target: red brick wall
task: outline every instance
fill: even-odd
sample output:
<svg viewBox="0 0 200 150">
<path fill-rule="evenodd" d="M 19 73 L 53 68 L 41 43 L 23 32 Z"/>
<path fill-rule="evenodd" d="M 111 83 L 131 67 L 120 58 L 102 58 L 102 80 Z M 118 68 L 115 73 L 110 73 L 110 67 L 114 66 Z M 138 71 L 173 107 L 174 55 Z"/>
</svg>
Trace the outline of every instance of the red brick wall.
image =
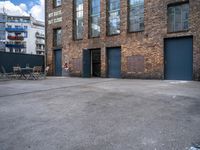
<svg viewBox="0 0 200 150">
<path fill-rule="evenodd" d="M 181 2 L 185 0 L 145 0 L 145 28 L 144 32 L 140 32 L 132 33 L 127 32 L 128 28 L 127 19 L 127 1 L 121 0 L 121 34 L 116 36 L 106 36 L 106 0 L 101 0 L 101 33 L 100 38 L 89 38 L 88 33 L 88 0 L 84 0 L 84 36 L 83 40 L 79 40 L 77 41 L 73 40 L 73 0 L 63 0 L 63 5 L 59 8 L 53 9 L 52 4 L 52 0 L 46 0 L 47 9 L 46 10 L 46 16 L 50 13 L 57 10 L 62 9 L 62 22 L 60 23 L 52 24 L 47 26 L 47 51 L 48 55 L 47 60 L 48 60 L 47 64 L 51 65 L 51 74 L 53 74 L 54 63 L 53 62 L 53 48 L 52 44 L 53 38 L 53 28 L 62 27 L 62 40 L 63 64 L 67 62 L 70 64 L 70 71 L 72 75 L 81 76 L 82 49 L 85 48 L 93 49 L 96 48 L 101 48 L 101 76 L 106 78 L 106 72 L 107 68 L 106 63 L 106 47 L 121 47 L 122 56 L 121 63 L 122 77 L 131 78 L 137 78 L 164 79 L 164 38 L 174 37 L 189 36 L 193 36 L 193 48 L 194 54 L 193 58 L 194 78 L 196 80 L 200 80 L 200 30 L 199 26 L 200 22 L 200 0 L 190 0 L 190 28 L 188 32 L 170 33 L 172 34 L 167 33 L 167 5 L 171 3 L 180 1 Z M 132 56 L 141 56 L 144 58 L 143 71 L 135 72 L 128 72 L 128 57 Z M 80 60 L 80 67 L 73 66 L 73 59 Z M 48 21 L 49 17 L 46 17 L 46 21 Z M 78 72 L 77 68 L 81 68 Z"/>
</svg>

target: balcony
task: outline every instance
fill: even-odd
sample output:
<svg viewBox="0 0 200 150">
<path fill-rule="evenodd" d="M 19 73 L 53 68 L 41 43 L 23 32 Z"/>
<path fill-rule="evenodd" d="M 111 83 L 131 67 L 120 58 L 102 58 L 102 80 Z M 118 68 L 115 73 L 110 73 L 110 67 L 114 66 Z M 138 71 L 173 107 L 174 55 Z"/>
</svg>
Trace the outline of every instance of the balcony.
<svg viewBox="0 0 200 150">
<path fill-rule="evenodd" d="M 1 26 L 0 31 L 5 31 L 5 29 L 6 28 L 2 27 Z"/>
<path fill-rule="evenodd" d="M 6 20 L 4 19 L 0 19 L 1 24 L 2 23 L 6 23 Z"/>
<path fill-rule="evenodd" d="M 43 40 L 36 40 L 36 44 L 38 44 L 45 45 L 45 41 Z"/>
<path fill-rule="evenodd" d="M 6 44 L 6 47 L 11 48 L 20 48 L 18 49 L 26 48 L 26 45 L 24 44 L 17 44 L 10 43 Z"/>
<path fill-rule="evenodd" d="M 11 40 L 24 40 L 24 37 L 22 36 L 8 36 L 8 39 Z"/>
<path fill-rule="evenodd" d="M 32 21 L 28 20 L 12 20 L 8 19 L 7 22 L 12 23 L 30 23 Z"/>
<path fill-rule="evenodd" d="M 26 32 L 28 30 L 25 28 L 6 28 L 5 27 L 6 31 L 11 32 Z"/>
<path fill-rule="evenodd" d="M 36 51 L 39 52 L 44 52 L 46 50 L 44 49 L 36 48 Z"/>
<path fill-rule="evenodd" d="M 40 38 L 45 39 L 45 35 L 43 34 L 41 34 L 37 32 L 36 35 L 35 33 L 36 38 Z"/>
</svg>

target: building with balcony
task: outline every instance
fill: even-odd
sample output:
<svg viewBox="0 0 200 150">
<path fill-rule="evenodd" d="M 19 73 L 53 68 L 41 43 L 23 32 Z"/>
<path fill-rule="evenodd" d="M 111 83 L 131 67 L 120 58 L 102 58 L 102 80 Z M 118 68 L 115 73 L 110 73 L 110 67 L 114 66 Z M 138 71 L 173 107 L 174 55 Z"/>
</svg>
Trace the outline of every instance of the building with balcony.
<svg viewBox="0 0 200 150">
<path fill-rule="evenodd" d="M 43 56 L 44 52 L 45 42 L 41 43 L 37 44 L 39 43 L 33 42 L 38 40 L 38 38 L 40 39 L 44 39 L 45 31 L 45 27 L 43 22 L 36 20 L 31 16 L 11 16 L 4 13 L 0 15 L 0 43 L 1 47 L 0 49 L 1 51 L 12 52 L 22 53 L 33 54 L 42 54 Z M 36 33 L 41 35 L 39 37 L 36 36 Z"/>
<path fill-rule="evenodd" d="M 36 48 L 36 54 L 43 55 L 45 54 L 45 34 L 43 33 L 36 32 L 35 37 L 36 35 L 36 42 L 35 40 Z"/>
<path fill-rule="evenodd" d="M 75 0 L 71 1 L 65 0 L 45 0 L 46 10 L 46 28 L 47 58 L 47 63 L 50 67 L 50 71 L 52 75 L 63 75 L 66 68 L 68 68 L 70 76 L 97 77 L 120 78 L 166 79 L 187 80 L 200 80 L 200 17 L 200 0 Z"/>
<path fill-rule="evenodd" d="M 2 13 L 0 13 L 0 51 L 5 51 L 5 42 L 6 36 L 5 32 L 6 20 L 6 15 Z"/>
</svg>

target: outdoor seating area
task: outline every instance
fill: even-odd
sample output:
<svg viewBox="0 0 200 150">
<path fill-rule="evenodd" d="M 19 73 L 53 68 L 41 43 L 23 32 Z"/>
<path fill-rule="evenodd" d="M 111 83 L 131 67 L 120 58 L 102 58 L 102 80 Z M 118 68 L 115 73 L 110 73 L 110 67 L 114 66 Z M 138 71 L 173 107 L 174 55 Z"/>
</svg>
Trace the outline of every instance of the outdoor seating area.
<svg viewBox="0 0 200 150">
<path fill-rule="evenodd" d="M 30 67 L 27 65 L 26 67 L 14 66 L 13 67 L 13 71 L 11 72 L 7 72 L 4 66 L 1 66 L 0 71 L 1 69 L 0 74 L 0 79 L 3 80 L 34 80 L 45 79 L 49 69 L 48 65 L 44 70 L 42 66 L 38 66 Z"/>
</svg>

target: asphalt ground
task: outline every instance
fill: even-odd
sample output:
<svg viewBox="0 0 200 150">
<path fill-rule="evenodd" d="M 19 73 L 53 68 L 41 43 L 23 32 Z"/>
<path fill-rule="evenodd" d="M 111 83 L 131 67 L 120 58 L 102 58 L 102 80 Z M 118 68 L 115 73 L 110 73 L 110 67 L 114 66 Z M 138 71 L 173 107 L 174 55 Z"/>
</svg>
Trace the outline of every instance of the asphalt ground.
<svg viewBox="0 0 200 150">
<path fill-rule="evenodd" d="M 74 78 L 52 78 L 41 80 L 34 81 L 24 80 L 0 81 L 0 150 L 189 150 L 194 146 L 198 147 L 200 144 L 200 82 L 147 80 L 106 79 L 94 78 L 90 79 Z"/>
</svg>

